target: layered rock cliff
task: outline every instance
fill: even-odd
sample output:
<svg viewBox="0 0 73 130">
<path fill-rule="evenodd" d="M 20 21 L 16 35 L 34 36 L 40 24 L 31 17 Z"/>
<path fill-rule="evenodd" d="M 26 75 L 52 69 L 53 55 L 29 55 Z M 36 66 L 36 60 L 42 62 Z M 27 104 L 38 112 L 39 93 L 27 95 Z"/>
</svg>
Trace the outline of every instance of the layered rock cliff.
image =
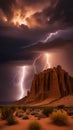
<svg viewBox="0 0 73 130">
<path fill-rule="evenodd" d="M 27 96 L 26 101 L 26 103 L 34 102 L 39 101 L 41 101 L 47 98 L 56 98 L 63 97 L 65 96 L 73 93 L 73 77 L 69 76 L 69 74 L 60 67 L 62 66 L 57 66 L 55 69 L 55 67 L 52 69 L 48 69 L 38 74 L 34 75 L 34 79 L 33 79 L 30 91 Z"/>
</svg>

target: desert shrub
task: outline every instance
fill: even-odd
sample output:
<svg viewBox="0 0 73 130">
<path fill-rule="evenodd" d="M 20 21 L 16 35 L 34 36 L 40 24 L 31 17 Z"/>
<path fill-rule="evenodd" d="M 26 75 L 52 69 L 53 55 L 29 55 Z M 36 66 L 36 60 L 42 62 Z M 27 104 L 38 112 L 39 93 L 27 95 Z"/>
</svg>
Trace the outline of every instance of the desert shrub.
<svg viewBox="0 0 73 130">
<path fill-rule="evenodd" d="M 12 113 L 13 112 L 15 112 L 16 108 L 15 106 L 11 106 Z"/>
<path fill-rule="evenodd" d="M 22 109 L 25 113 L 26 110 L 26 107 L 24 106 L 23 105 Z"/>
<path fill-rule="evenodd" d="M 35 109 L 33 106 L 31 109 L 31 112 L 36 110 Z"/>
<path fill-rule="evenodd" d="M 49 113 L 50 115 L 53 111 L 53 107 L 45 107 L 42 112 L 45 116 L 49 116 Z"/>
<path fill-rule="evenodd" d="M 32 114 L 30 115 L 34 115 L 35 116 L 39 114 L 35 111 L 34 111 L 30 113 Z"/>
<path fill-rule="evenodd" d="M 56 107 L 59 109 L 64 109 L 65 106 L 64 105 L 60 105 Z"/>
<path fill-rule="evenodd" d="M 17 122 L 14 117 L 15 116 L 11 115 L 7 118 L 7 124 L 9 125 L 13 125 L 17 123 Z"/>
<path fill-rule="evenodd" d="M 73 116 L 73 109 L 68 109 L 67 112 L 69 116 Z"/>
<path fill-rule="evenodd" d="M 16 112 L 15 116 L 20 117 L 22 117 L 24 113 L 25 112 L 21 109 L 17 109 Z"/>
<path fill-rule="evenodd" d="M 3 106 L 0 106 L 0 112 L 2 110 Z"/>
<path fill-rule="evenodd" d="M 17 113 L 16 116 L 20 118 L 23 117 L 23 113 Z"/>
<path fill-rule="evenodd" d="M 26 115 L 25 115 L 21 118 L 24 120 L 26 120 L 30 118 Z"/>
<path fill-rule="evenodd" d="M 68 117 L 66 113 L 61 111 L 61 110 L 56 111 L 58 112 L 53 112 L 50 117 L 51 117 L 52 122 L 57 125 L 67 125 L 68 121 Z"/>
<path fill-rule="evenodd" d="M 18 109 L 22 109 L 22 107 L 20 106 L 18 106 Z"/>
<path fill-rule="evenodd" d="M 6 119 L 11 115 L 13 114 L 12 110 L 10 108 L 6 107 L 4 107 L 1 111 L 1 119 L 5 120 Z"/>
<path fill-rule="evenodd" d="M 17 113 L 23 113 L 25 112 L 21 109 L 17 109 L 16 112 Z"/>
<path fill-rule="evenodd" d="M 41 123 L 35 122 L 31 122 L 28 127 L 28 130 L 41 130 L 42 128 L 40 124 Z"/>
</svg>

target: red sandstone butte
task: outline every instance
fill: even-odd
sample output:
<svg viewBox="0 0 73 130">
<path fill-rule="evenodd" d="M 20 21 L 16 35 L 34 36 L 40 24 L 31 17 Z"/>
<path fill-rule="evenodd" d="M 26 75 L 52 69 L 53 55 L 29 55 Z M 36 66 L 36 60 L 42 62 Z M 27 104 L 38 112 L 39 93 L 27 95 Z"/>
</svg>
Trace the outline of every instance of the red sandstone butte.
<svg viewBox="0 0 73 130">
<path fill-rule="evenodd" d="M 26 99 L 26 102 L 33 102 L 43 100 L 49 98 L 57 98 L 66 96 L 73 93 L 73 77 L 69 76 L 69 74 L 61 68 L 62 67 L 58 65 L 55 69 L 55 67 L 51 69 L 48 69 L 38 74 L 34 75 L 34 79 L 33 79 L 30 91 Z"/>
</svg>

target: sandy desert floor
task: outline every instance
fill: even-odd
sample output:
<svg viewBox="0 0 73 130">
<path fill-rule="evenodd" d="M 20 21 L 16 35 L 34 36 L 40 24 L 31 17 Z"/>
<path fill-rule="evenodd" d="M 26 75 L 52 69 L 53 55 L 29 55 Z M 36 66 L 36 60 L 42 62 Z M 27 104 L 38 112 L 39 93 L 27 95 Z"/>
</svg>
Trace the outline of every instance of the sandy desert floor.
<svg viewBox="0 0 73 130">
<path fill-rule="evenodd" d="M 57 126 L 52 124 L 50 118 L 49 117 L 47 118 L 43 118 L 39 120 L 35 117 L 30 115 L 30 118 L 28 120 L 24 120 L 20 118 L 16 118 L 18 122 L 16 125 L 8 126 L 6 123 L 6 121 L 1 121 L 0 119 L 0 130 L 28 130 L 28 127 L 29 123 L 35 120 L 39 122 L 42 126 L 42 130 L 73 130 L 73 118 L 72 117 L 68 117 L 69 121 L 69 122 L 68 126 Z"/>
<path fill-rule="evenodd" d="M 52 124 L 51 120 L 48 116 L 48 118 L 42 118 L 39 120 L 38 121 L 37 117 L 34 117 L 36 116 L 30 114 L 29 116 L 28 114 L 29 118 L 30 119 L 24 120 L 21 118 L 15 117 L 18 122 L 16 125 L 8 126 L 6 123 L 6 121 L 0 120 L 0 130 L 28 130 L 29 123 L 36 120 L 38 122 L 42 125 L 42 130 L 73 130 L 73 117 L 68 116 L 69 123 L 68 126 L 59 126 Z M 73 96 L 71 95 L 68 96 L 63 98 L 57 101 L 50 104 L 49 105 L 55 106 L 63 104 L 66 105 L 72 105 L 73 107 Z M 44 103 L 46 107 L 46 104 L 48 107 L 48 100 L 47 100 L 45 101 L 40 104 L 38 104 L 38 106 L 41 105 L 43 106 Z M 37 107 L 37 104 L 36 105 Z"/>
</svg>

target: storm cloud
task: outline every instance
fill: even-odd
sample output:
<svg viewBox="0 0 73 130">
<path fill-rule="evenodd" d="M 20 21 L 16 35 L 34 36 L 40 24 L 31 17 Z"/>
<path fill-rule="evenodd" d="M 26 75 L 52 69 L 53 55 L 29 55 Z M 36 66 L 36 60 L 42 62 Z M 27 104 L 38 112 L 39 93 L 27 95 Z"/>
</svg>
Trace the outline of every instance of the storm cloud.
<svg viewBox="0 0 73 130">
<path fill-rule="evenodd" d="M 24 91 L 25 91 L 29 90 L 31 86 L 31 82 L 35 73 L 34 68 L 34 63 L 39 72 L 41 72 L 43 67 L 46 62 L 45 54 L 48 52 L 49 56 L 48 62 L 49 61 L 51 67 L 53 67 L 59 64 L 63 66 L 72 76 L 73 74 L 72 69 L 73 63 L 73 59 L 72 61 L 71 57 L 73 54 L 72 47 L 73 49 L 73 0 L 22 0 L 0 0 L 0 78 L 0 101 L 8 101 L 17 100 L 19 97 L 21 93 L 20 86 L 18 85 L 21 85 L 16 83 L 20 83 L 23 75 L 23 66 L 26 68 L 27 72 L 25 70 L 24 87 L 23 85 Z M 13 95 L 12 96 L 11 92 L 14 93 L 15 91 L 18 92 Z M 35 63 L 36 58 L 40 59 Z"/>
<path fill-rule="evenodd" d="M 48 50 L 61 46 L 65 45 L 67 43 L 63 40 L 69 40 L 73 38 L 73 30 L 72 32 L 73 18 L 72 16 L 73 12 L 73 1 L 71 0 L 42 0 L 44 1 L 38 0 L 29 0 L 0 0 L 0 12 L 1 16 L 0 21 L 0 63 L 2 63 L 14 61 L 25 61 L 27 65 L 28 64 L 30 60 L 31 62 L 40 54 L 41 50 L 44 51 Z M 49 40 L 44 44 L 43 45 L 43 40 L 47 39 L 47 37 L 52 33 L 56 33 L 54 32 L 59 32 L 58 35 L 56 35 Z M 57 39 L 57 38 L 61 40 L 57 41 L 57 43 L 52 43 L 52 40 Z M 27 24 L 25 26 L 25 22 L 23 25 L 23 16 L 25 19 Z M 15 20 L 16 17 L 16 24 L 13 24 L 11 20 Z M 17 19 L 19 23 L 20 18 L 21 20 L 19 25 L 18 27 Z M 32 13 L 29 15 L 30 11 Z M 15 13 L 16 11 L 16 15 L 14 15 Z M 58 42 L 59 42 L 61 43 L 58 44 Z"/>
</svg>

